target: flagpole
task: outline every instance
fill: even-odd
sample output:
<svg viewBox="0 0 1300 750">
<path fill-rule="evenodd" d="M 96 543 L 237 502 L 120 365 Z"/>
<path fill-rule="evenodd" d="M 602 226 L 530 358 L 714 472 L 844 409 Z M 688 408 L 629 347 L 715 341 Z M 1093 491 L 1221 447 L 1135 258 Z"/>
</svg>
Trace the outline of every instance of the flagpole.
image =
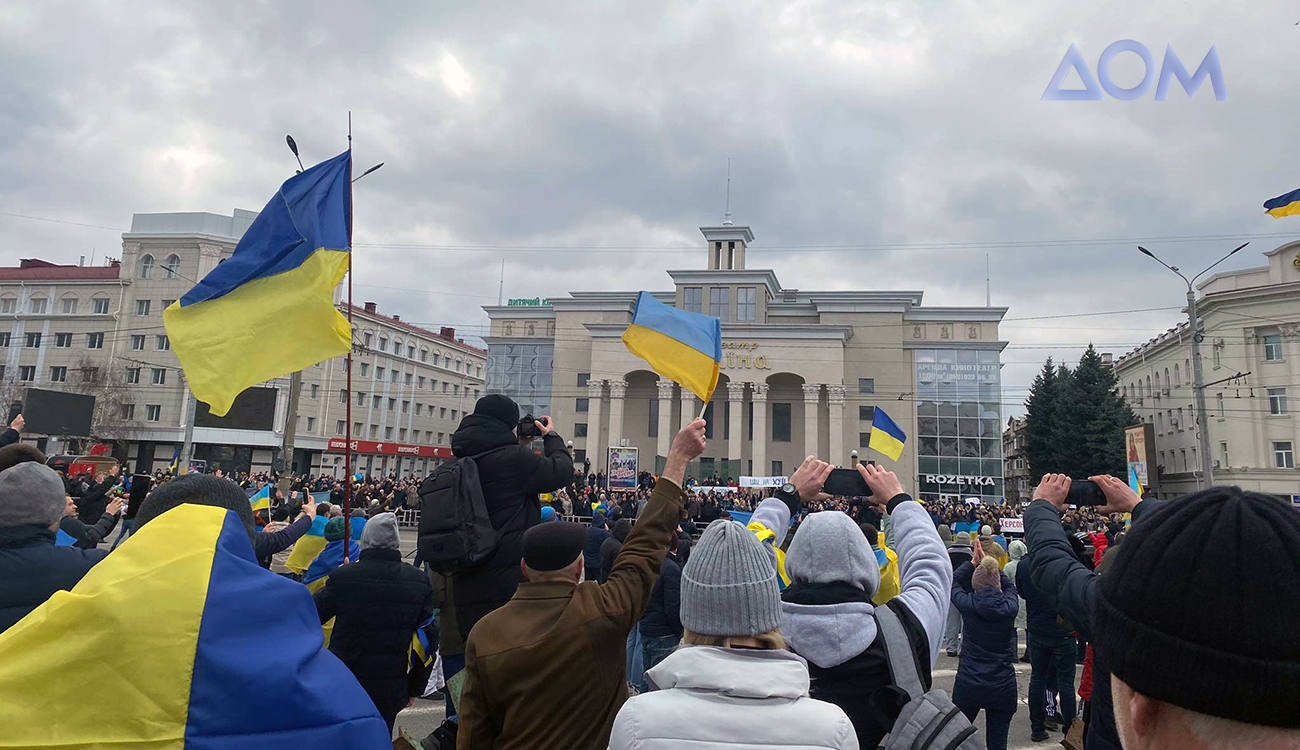
<svg viewBox="0 0 1300 750">
<path fill-rule="evenodd" d="M 352 359 L 353 341 L 352 337 L 353 303 L 353 294 L 352 229 L 353 215 L 352 202 L 353 192 L 351 175 L 352 169 L 350 154 L 352 146 L 352 133 L 351 112 L 348 111 L 348 141 L 349 151 L 348 176 L 349 193 L 348 242 L 349 246 L 347 276 L 348 280 L 347 295 L 347 317 L 349 325 L 349 347 L 346 357 L 346 399 L 345 454 L 344 523 L 343 552 L 344 563 L 348 562 L 350 535 L 350 523 L 352 492 L 352 421 L 351 417 L 352 401 Z"/>
</svg>

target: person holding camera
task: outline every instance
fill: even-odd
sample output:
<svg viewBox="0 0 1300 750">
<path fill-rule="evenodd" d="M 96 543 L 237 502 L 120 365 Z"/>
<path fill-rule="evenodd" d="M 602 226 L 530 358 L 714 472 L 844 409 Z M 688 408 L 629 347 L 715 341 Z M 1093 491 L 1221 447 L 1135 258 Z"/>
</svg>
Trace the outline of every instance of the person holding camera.
<svg viewBox="0 0 1300 750">
<path fill-rule="evenodd" d="M 453 592 L 460 636 L 467 639 L 472 628 L 481 618 L 509 601 L 524 578 L 520 569 L 523 533 L 540 522 L 540 493 L 555 491 L 569 482 L 573 474 L 573 463 L 563 438 L 556 433 L 548 415 L 524 423 L 517 404 L 506 395 L 490 394 L 479 399 L 472 414 L 465 417 L 451 438 L 452 451 L 458 457 L 473 457 L 477 466 L 486 507 L 493 528 L 501 535 L 496 549 L 484 563 L 453 578 Z M 528 447 L 537 436 L 543 439 L 543 455 L 539 456 Z"/>
</svg>

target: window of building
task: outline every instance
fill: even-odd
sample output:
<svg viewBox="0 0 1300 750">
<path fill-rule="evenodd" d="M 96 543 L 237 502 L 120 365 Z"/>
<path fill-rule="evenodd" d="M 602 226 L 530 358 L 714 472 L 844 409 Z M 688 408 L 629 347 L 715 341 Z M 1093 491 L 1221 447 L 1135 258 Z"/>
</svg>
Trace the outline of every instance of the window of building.
<svg viewBox="0 0 1300 750">
<path fill-rule="evenodd" d="M 453 384 L 453 395 L 455 396 L 459 396 L 460 394 L 460 386 L 457 384 Z"/>
<path fill-rule="evenodd" d="M 151 383 L 155 385 L 164 385 L 166 381 L 166 368 L 151 368 Z"/>
<path fill-rule="evenodd" d="M 1281 361 L 1283 357 L 1282 354 L 1282 348 L 1281 335 L 1267 335 L 1263 337 L 1264 345 L 1264 357 L 1266 361 Z"/>
<path fill-rule="evenodd" d="M 138 384 L 140 381 L 141 367 L 132 367 L 126 369 L 126 384 Z"/>
<path fill-rule="evenodd" d="M 368 348 L 372 345 L 373 338 L 373 334 L 369 332 L 363 332 L 363 345 Z"/>
<path fill-rule="evenodd" d="M 311 433 L 315 431 L 315 424 L 316 418 L 308 416 L 306 422 L 306 432 Z"/>
<path fill-rule="evenodd" d="M 143 351 L 145 348 L 145 335 L 131 335 L 131 349 L 134 351 Z"/>
<path fill-rule="evenodd" d="M 379 351 L 383 352 L 387 352 L 388 348 L 388 338 L 381 336 L 379 339 L 378 347 Z"/>
<path fill-rule="evenodd" d="M 120 418 L 123 420 L 130 421 L 134 420 L 134 403 L 124 403 L 120 405 Z"/>
<path fill-rule="evenodd" d="M 590 373 L 577 373 L 577 387 L 587 387 L 590 381 Z"/>
<path fill-rule="evenodd" d="M 336 422 L 335 435 L 344 435 L 346 430 L 346 424 L 345 420 L 337 420 Z"/>
<path fill-rule="evenodd" d="M 11 334 L 8 332 L 0 333 L 0 348 L 9 348 L 11 341 Z"/>
<path fill-rule="evenodd" d="M 382 381 L 384 378 L 387 370 L 383 367 L 375 367 L 375 375 L 378 380 Z"/>
<path fill-rule="evenodd" d="M 1221 348 L 1216 345 L 1212 347 L 1213 353 L 1213 365 L 1216 369 L 1221 367 Z"/>
<path fill-rule="evenodd" d="M 16 299 L 12 297 L 7 297 L 0 300 L 0 313 L 7 314 L 13 314 L 16 308 Z"/>
<path fill-rule="evenodd" d="M 365 407 L 367 399 L 367 394 L 364 392 L 359 392 L 356 394 L 357 398 L 357 406 Z"/>
<path fill-rule="evenodd" d="M 439 407 L 439 419 L 446 419 L 447 413 L 446 415 L 447 409 L 444 407 Z"/>
<path fill-rule="evenodd" d="M 103 349 L 104 339 L 104 333 L 101 332 L 87 333 L 87 348 L 89 349 L 96 350 Z"/>
<path fill-rule="evenodd" d="M 319 384 L 310 384 L 310 398 L 314 399 L 318 398 L 319 388 Z"/>
<path fill-rule="evenodd" d="M 55 333 L 55 348 L 70 348 L 72 345 L 72 333 Z"/>
<path fill-rule="evenodd" d="M 1180 454 L 1182 467 L 1182 471 L 1188 471 L 1189 464 L 1187 458 L 1187 453 L 1186 449 L 1181 449 Z"/>
<path fill-rule="evenodd" d="M 1163 414 L 1157 413 L 1157 430 L 1160 434 L 1164 432 L 1164 425 Z"/>
<path fill-rule="evenodd" d="M 1292 442 L 1288 441 L 1274 441 L 1273 446 L 1275 467 L 1290 469 L 1295 468 Z"/>
<path fill-rule="evenodd" d="M 429 353 L 427 349 L 422 348 L 420 352 L 420 362 L 427 362 L 428 355 Z"/>
<path fill-rule="evenodd" d="M 1185 430 L 1186 426 L 1184 421 L 1183 408 L 1179 407 L 1177 410 L 1177 427 L 1179 431 Z"/>
<path fill-rule="evenodd" d="M 92 314 L 108 314 L 110 301 L 108 297 L 97 297 L 92 299 Z"/>
<path fill-rule="evenodd" d="M 417 402 L 415 405 L 415 412 L 416 416 L 421 416 L 423 409 L 423 404 Z"/>
<path fill-rule="evenodd" d="M 1269 413 L 1272 415 L 1284 415 L 1288 414 L 1286 388 L 1268 388 L 1267 391 L 1269 403 Z"/>
<path fill-rule="evenodd" d="M 396 412 L 396 398 L 388 398 L 388 411 L 392 412 Z"/>
<path fill-rule="evenodd" d="M 363 424 L 358 422 L 353 422 L 353 428 L 352 433 L 357 436 L 363 435 Z"/>
<path fill-rule="evenodd" d="M 410 410 L 410 400 L 402 400 L 402 413 L 407 414 Z"/>
<path fill-rule="evenodd" d="M 874 416 L 874 407 L 861 405 L 858 407 L 859 415 L 859 420 L 869 422 L 873 420 Z"/>
<path fill-rule="evenodd" d="M 410 373 L 406 373 L 404 379 L 404 384 L 410 387 L 413 383 L 414 376 Z"/>
<path fill-rule="evenodd" d="M 66 382 L 67 378 L 67 368 L 64 366 L 52 366 L 50 369 L 50 382 Z"/>
<path fill-rule="evenodd" d="M 441 445 L 444 441 L 445 433 L 441 432 L 437 432 L 437 444 Z"/>
<path fill-rule="evenodd" d="M 171 279 L 179 278 L 180 257 L 175 254 L 171 254 L 166 260 L 164 266 L 164 278 Z"/>
<path fill-rule="evenodd" d="M 588 437 L 588 423 L 575 423 L 574 430 L 574 437 Z"/>
<path fill-rule="evenodd" d="M 858 388 L 860 394 L 875 394 L 874 383 L 874 378 L 858 378 Z M 869 419 L 872 417 L 866 417 Z"/>
<path fill-rule="evenodd" d="M 752 322 L 756 320 L 756 289 L 751 287 L 737 288 L 737 320 L 741 322 Z"/>
<path fill-rule="evenodd" d="M 772 473 L 771 476 L 784 476 L 783 469 L 783 462 L 775 460 L 771 462 L 771 469 Z"/>
<path fill-rule="evenodd" d="M 151 300 L 145 299 L 140 299 L 136 301 L 136 316 L 145 316 L 149 315 L 150 311 Z"/>
<path fill-rule="evenodd" d="M 38 348 L 41 346 L 42 334 L 38 332 L 26 334 L 26 348 Z"/>
<path fill-rule="evenodd" d="M 459 417 L 459 412 L 455 409 L 451 409 L 451 417 L 452 421 L 456 421 Z"/>
<path fill-rule="evenodd" d="M 139 263 L 139 278 L 144 279 L 152 279 L 154 274 L 155 261 L 152 255 L 146 254 L 141 257 Z"/>
<path fill-rule="evenodd" d="M 359 372 L 360 376 L 364 377 L 369 375 L 370 364 L 362 362 L 364 363 L 360 363 Z"/>
<path fill-rule="evenodd" d="M 703 291 L 702 287 L 685 287 L 683 290 L 684 308 L 686 311 L 699 313 L 703 313 Z"/>
<path fill-rule="evenodd" d="M 1230 468 L 1228 444 L 1227 442 L 1221 442 L 1219 443 L 1221 458 L 1221 468 L 1225 469 Z"/>
<path fill-rule="evenodd" d="M 1224 399 L 1224 396 L 1221 392 L 1216 394 L 1216 402 L 1218 413 L 1218 418 L 1221 420 L 1226 418 Z"/>
<path fill-rule="evenodd" d="M 772 442 L 791 442 L 791 423 L 792 405 L 788 403 L 772 403 Z"/>
<path fill-rule="evenodd" d="M 157 404 L 146 405 L 146 421 L 153 422 L 157 422 L 161 420 L 161 405 Z"/>
<path fill-rule="evenodd" d="M 398 433 L 398 440 L 401 442 L 405 442 L 407 439 L 407 428 L 399 428 Z"/>
<path fill-rule="evenodd" d="M 729 289 L 725 287 L 711 287 L 709 291 L 710 302 L 709 305 L 709 314 L 724 321 L 728 320 L 729 294 Z"/>
<path fill-rule="evenodd" d="M 390 426 L 386 426 L 384 432 L 385 440 L 392 440 L 394 428 Z"/>
<path fill-rule="evenodd" d="M 156 336 L 156 349 L 159 351 L 167 351 L 171 349 L 169 337 L 164 334 Z"/>
<path fill-rule="evenodd" d="M 42 314 L 46 313 L 47 305 L 47 300 L 42 297 L 35 297 L 29 300 L 29 309 L 32 314 Z"/>
<path fill-rule="evenodd" d="M 77 312 L 79 300 L 75 297 L 66 297 L 61 300 L 61 314 L 76 314 Z"/>
<path fill-rule="evenodd" d="M 415 345 L 408 345 L 407 354 L 408 358 L 415 358 Z"/>
<path fill-rule="evenodd" d="M 161 299 L 161 305 L 160 310 L 164 310 L 168 309 L 168 308 L 177 301 L 174 299 Z"/>
<path fill-rule="evenodd" d="M 21 365 L 19 368 L 19 380 L 23 382 L 33 382 L 35 379 L 35 373 L 36 369 L 35 366 L 27 365 Z"/>
<path fill-rule="evenodd" d="M 373 424 L 369 425 L 369 438 L 374 439 L 378 437 L 378 426 Z"/>
<path fill-rule="evenodd" d="M 859 432 L 859 448 L 869 448 L 870 442 L 870 432 Z"/>
<path fill-rule="evenodd" d="M 395 369 L 390 371 L 390 383 L 398 383 L 400 379 L 401 373 Z"/>
<path fill-rule="evenodd" d="M 589 412 L 589 398 L 575 398 L 575 411 L 581 413 Z M 651 405 L 657 403 L 657 401 L 651 400 Z"/>
<path fill-rule="evenodd" d="M 426 382 L 426 376 L 418 376 L 416 386 L 419 390 L 425 388 Z"/>
<path fill-rule="evenodd" d="M 1177 384 L 1182 382 L 1179 365 L 1176 363 L 1174 366 L 1174 381 L 1171 385 Z"/>
<path fill-rule="evenodd" d="M 442 384 L 442 386 L 441 390 L 444 394 L 449 392 L 449 385 L 451 385 L 447 382 L 445 380 Z"/>
</svg>

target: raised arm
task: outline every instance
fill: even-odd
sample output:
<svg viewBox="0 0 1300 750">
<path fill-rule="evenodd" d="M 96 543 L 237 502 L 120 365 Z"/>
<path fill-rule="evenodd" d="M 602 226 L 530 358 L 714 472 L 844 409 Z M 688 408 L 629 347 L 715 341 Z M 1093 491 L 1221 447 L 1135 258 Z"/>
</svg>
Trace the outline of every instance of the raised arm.
<svg viewBox="0 0 1300 750">
<path fill-rule="evenodd" d="M 573 477 L 573 462 L 563 439 L 554 431 L 549 417 L 544 416 L 535 422 L 543 435 L 543 457 L 538 458 L 526 485 L 528 492 L 533 493 L 551 492 L 570 483 Z"/>
</svg>

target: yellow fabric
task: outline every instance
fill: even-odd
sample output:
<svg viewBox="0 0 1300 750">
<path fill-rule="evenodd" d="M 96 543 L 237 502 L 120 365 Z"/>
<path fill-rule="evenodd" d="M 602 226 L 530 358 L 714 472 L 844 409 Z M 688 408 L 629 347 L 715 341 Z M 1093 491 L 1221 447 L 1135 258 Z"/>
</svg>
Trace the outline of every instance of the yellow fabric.
<svg viewBox="0 0 1300 750">
<path fill-rule="evenodd" d="M 0 748 L 125 748 L 155 750 L 183 749 L 192 672 L 215 547 L 225 509 L 184 504 L 154 519 L 94 568 L 69 592 L 59 592 L 0 636 Z"/>
<path fill-rule="evenodd" d="M 322 536 L 315 536 L 305 535 L 298 540 L 285 563 L 285 567 L 295 573 L 302 575 L 328 543 Z"/>
<path fill-rule="evenodd" d="M 162 315 L 173 349 L 184 370 L 190 388 L 197 398 L 209 404 L 212 415 L 226 415 L 237 395 L 248 387 L 347 353 L 352 343 L 348 321 L 333 305 L 333 292 L 347 271 L 348 252 L 321 249 L 316 251 L 296 269 L 244 284 L 223 297 L 182 308 L 179 302 L 171 304 Z"/>
<path fill-rule="evenodd" d="M 786 571 L 785 560 L 785 551 L 775 544 L 775 532 L 759 522 L 752 522 L 745 527 L 753 533 L 760 542 L 772 548 L 775 554 L 777 572 L 781 580 L 782 589 L 791 584 L 791 579 Z"/>
<path fill-rule="evenodd" d="M 635 355 L 647 361 L 657 374 L 675 381 L 707 403 L 716 388 L 720 370 L 720 362 L 690 346 L 660 332 L 633 323 L 621 337 L 627 348 Z"/>
<path fill-rule="evenodd" d="M 1292 215 L 1300 215 L 1300 201 L 1295 201 L 1285 206 L 1283 206 L 1265 211 L 1275 218 L 1280 218 Z"/>
<path fill-rule="evenodd" d="M 891 435 L 879 429 L 873 428 L 870 434 L 869 447 L 885 455 L 895 461 L 899 460 L 904 448 L 904 443 Z"/>
<path fill-rule="evenodd" d="M 901 592 L 901 581 L 897 555 L 894 550 L 883 546 L 883 533 L 880 548 L 886 553 L 889 562 L 886 566 L 880 566 L 880 584 L 872 599 L 873 605 L 882 606 Z"/>
<path fill-rule="evenodd" d="M 323 648 L 329 648 L 333 628 L 336 618 L 332 618 L 322 625 L 323 637 Z M 330 576 L 326 575 L 310 583 L 305 584 L 309 592 L 314 596 L 317 591 L 324 587 Z"/>
</svg>

